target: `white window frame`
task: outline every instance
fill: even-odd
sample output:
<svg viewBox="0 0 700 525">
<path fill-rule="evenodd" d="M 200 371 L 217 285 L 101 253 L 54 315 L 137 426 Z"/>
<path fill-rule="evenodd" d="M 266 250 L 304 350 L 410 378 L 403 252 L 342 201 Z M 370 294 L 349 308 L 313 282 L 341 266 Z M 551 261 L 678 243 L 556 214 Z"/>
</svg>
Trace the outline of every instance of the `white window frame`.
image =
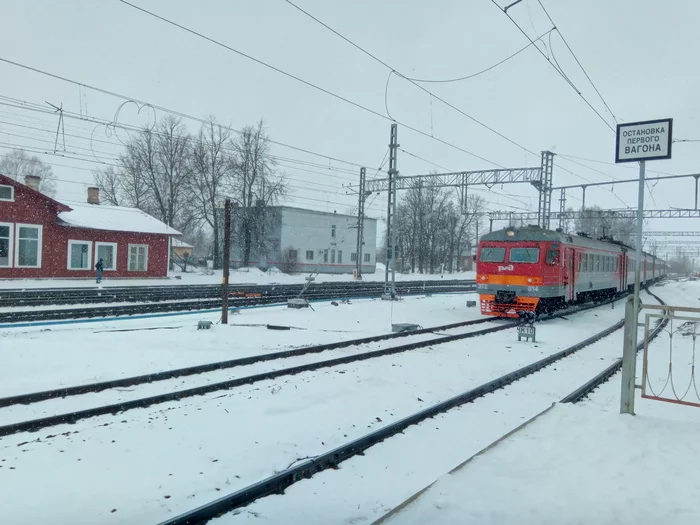
<svg viewBox="0 0 700 525">
<path fill-rule="evenodd" d="M 67 269 L 71 271 L 90 271 L 90 262 L 92 259 L 92 241 L 81 240 L 75 239 L 69 239 L 67 246 L 68 246 L 67 253 Z M 88 245 L 87 260 L 87 267 L 83 268 L 75 268 L 71 267 L 71 260 L 72 246 L 75 245 Z"/>
<path fill-rule="evenodd" d="M 128 251 L 127 270 L 130 272 L 138 272 L 140 273 L 148 271 L 149 249 L 149 244 L 133 244 L 129 243 L 128 246 Z M 131 260 L 131 256 L 130 258 L 132 248 L 136 247 L 145 247 L 145 261 L 144 269 L 140 270 L 132 269 L 130 264 Z"/>
<path fill-rule="evenodd" d="M 371 261 L 371 254 L 369 253 L 364 253 L 363 255 L 364 261 L 362 262 L 370 263 Z"/>
<path fill-rule="evenodd" d="M 0 222 L 0 226 L 5 226 L 9 227 L 9 239 L 8 243 L 9 247 L 8 260 L 8 264 L 5 266 L 0 265 L 0 268 L 12 268 L 14 260 L 13 258 L 14 254 L 14 223 L 10 223 Z"/>
<path fill-rule="evenodd" d="M 0 202 L 14 202 L 15 200 L 15 190 L 14 186 L 2 184 L 0 184 L 0 188 L 10 188 L 10 197 L 11 198 L 7 199 L 0 197 Z"/>
<path fill-rule="evenodd" d="M 337 253 L 337 262 L 338 264 L 342 264 L 342 250 L 338 250 Z"/>
<path fill-rule="evenodd" d="M 312 250 L 306 250 L 306 260 L 309 261 L 313 261 L 314 259 L 314 251 Z M 310 258 L 309 256 L 310 254 Z"/>
<path fill-rule="evenodd" d="M 16 231 L 15 236 L 14 258 L 15 268 L 41 268 L 42 266 L 43 231 L 43 226 L 38 224 L 16 223 L 15 226 Z M 37 265 L 19 265 L 19 244 L 20 240 L 19 231 L 19 227 L 26 227 L 35 228 L 39 230 L 38 234 Z"/>
<path fill-rule="evenodd" d="M 111 246 L 113 249 L 113 261 L 114 267 L 110 268 L 104 267 L 104 271 L 117 271 L 117 254 L 118 244 L 111 242 L 95 242 L 94 255 L 94 263 L 92 264 L 97 264 L 98 260 L 98 252 L 100 246 Z"/>
</svg>

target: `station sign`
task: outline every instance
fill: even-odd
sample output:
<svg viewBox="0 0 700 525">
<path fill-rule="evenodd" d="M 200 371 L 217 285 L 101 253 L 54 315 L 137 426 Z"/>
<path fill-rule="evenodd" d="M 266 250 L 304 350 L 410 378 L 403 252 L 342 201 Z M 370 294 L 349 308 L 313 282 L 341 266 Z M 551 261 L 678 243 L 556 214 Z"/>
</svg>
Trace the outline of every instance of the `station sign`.
<svg viewBox="0 0 700 525">
<path fill-rule="evenodd" d="M 673 119 L 660 119 L 648 121 L 619 124 L 617 126 L 616 149 L 615 163 L 632 162 L 647 160 L 670 159 L 672 150 L 672 127 Z"/>
</svg>

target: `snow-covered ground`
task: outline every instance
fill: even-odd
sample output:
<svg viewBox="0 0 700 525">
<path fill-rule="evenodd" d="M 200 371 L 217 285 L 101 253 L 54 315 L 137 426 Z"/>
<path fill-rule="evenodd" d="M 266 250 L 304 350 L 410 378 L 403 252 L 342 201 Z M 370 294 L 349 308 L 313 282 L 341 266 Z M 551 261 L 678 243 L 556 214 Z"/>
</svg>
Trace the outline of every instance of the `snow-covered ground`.
<svg viewBox="0 0 700 525">
<path fill-rule="evenodd" d="M 177 269 L 169 273 L 168 278 L 156 279 L 109 279 L 109 275 L 105 274 L 101 287 L 181 285 L 194 284 L 198 285 L 211 284 L 220 284 L 222 280 L 222 271 L 218 270 L 208 273 L 201 269 L 189 269 L 185 274 Z M 232 285 L 239 284 L 303 284 L 308 274 L 286 274 L 274 269 L 264 272 L 256 268 L 231 270 L 229 280 Z M 71 288 L 81 287 L 90 288 L 100 288 L 95 283 L 93 278 L 88 279 L 34 279 L 0 280 L 0 289 Z M 427 274 L 413 273 L 396 273 L 396 281 L 450 280 L 455 279 L 473 280 L 475 276 L 475 271 L 464 272 Z M 315 277 L 315 282 L 347 282 L 353 280 L 353 274 L 320 274 Z M 385 270 L 383 264 L 377 264 L 376 272 L 371 274 L 363 274 L 363 281 L 383 281 L 385 277 Z"/>
<path fill-rule="evenodd" d="M 42 506 L 0 505 L 0 523 L 27 524 L 39 522 L 86 524 L 155 523 L 259 480 L 303 458 L 314 455 L 552 353 L 615 323 L 624 313 L 619 308 L 603 308 L 544 323 L 538 326 L 538 344 L 518 342 L 513 330 L 303 374 L 160 405 L 0 439 L 0 482 L 5 500 L 19 503 L 26 493 L 42 493 Z M 457 322 L 479 314 L 464 307 L 465 296 L 437 296 L 430 298 L 412 298 L 395 304 L 378 301 L 359 301 L 347 306 L 318 305 L 315 312 L 279 308 L 245 312 L 231 321 L 241 324 L 287 324 L 307 329 L 278 333 L 259 326 L 217 327 L 210 332 L 196 331 L 192 315 L 169 319 L 166 324 L 152 320 L 110 322 L 100 326 L 0 332 L 0 354 L 14 366 L 0 372 L 5 395 L 228 358 L 291 346 L 387 332 L 393 316 L 393 322 L 417 322 L 425 326 Z M 519 388 L 448 413 L 389 440 L 339 469 L 293 487 L 282 497 L 266 498 L 237 517 L 252 519 L 257 511 L 271 523 L 342 523 L 348 518 L 377 516 L 463 459 L 465 445 L 481 447 L 537 410 L 526 394 L 540 381 L 522 382 Z M 593 368 L 606 366 L 616 353 L 609 345 L 601 345 L 593 352 L 571 361 L 566 370 L 577 378 L 587 378 Z M 538 403 L 569 393 L 572 375 L 556 380 L 557 390 L 540 389 Z M 308 501 L 323 490 L 324 480 L 333 480 L 333 498 Z M 504 414 L 500 408 L 509 395 L 519 410 Z M 183 328 L 113 332 L 107 330 L 182 326 Z M 273 511 L 280 504 L 291 513 L 286 516 Z M 305 491 L 306 497 L 291 497 L 296 489 Z M 364 504 L 368 498 L 375 503 L 370 513 Z M 384 470 L 380 473 L 371 458 L 378 459 Z M 545 373 L 557 378 L 557 366 Z M 323 511 L 316 520 L 309 509 Z M 442 460 L 431 461 L 430 449 Z"/>
<path fill-rule="evenodd" d="M 416 323 L 426 327 L 449 324 L 482 317 L 478 308 L 465 308 L 466 300 L 471 294 L 408 297 L 401 301 L 359 300 L 334 306 L 328 302 L 314 303 L 311 309 L 290 309 L 284 306 L 244 309 L 237 315 L 229 315 L 229 326 L 214 324 L 211 330 L 197 330 L 198 320 L 220 321 L 220 312 L 185 314 L 159 318 L 133 319 L 126 317 L 112 321 L 99 321 L 88 324 L 65 324 L 48 327 L 7 328 L 0 331 L 0 397 L 17 394 L 137 375 L 278 351 L 293 347 L 367 337 L 391 332 L 392 323 Z M 267 324 L 290 326 L 290 331 L 268 330 Z"/>
<path fill-rule="evenodd" d="M 700 484 L 696 463 L 700 448 L 697 438 L 700 427 L 700 409 L 641 398 L 639 391 L 635 402 L 636 416 L 619 415 L 620 379 L 619 373 L 579 405 L 557 405 L 511 436 L 452 473 L 436 476 L 433 486 L 406 505 L 376 523 L 391 525 L 480 523 L 487 524 L 558 524 L 581 523 L 626 524 L 653 523 L 696 524 L 700 513 L 700 503 L 696 497 Z M 696 307 L 700 298 L 700 282 L 677 282 L 653 290 L 670 305 Z M 662 334 L 650 347 L 650 354 L 659 361 L 668 355 L 668 334 Z M 685 356 L 675 364 L 678 374 L 689 376 L 691 361 Z M 640 354 L 637 369 L 637 383 L 641 383 L 642 361 Z M 687 345 L 688 337 L 679 344 Z"/>
</svg>

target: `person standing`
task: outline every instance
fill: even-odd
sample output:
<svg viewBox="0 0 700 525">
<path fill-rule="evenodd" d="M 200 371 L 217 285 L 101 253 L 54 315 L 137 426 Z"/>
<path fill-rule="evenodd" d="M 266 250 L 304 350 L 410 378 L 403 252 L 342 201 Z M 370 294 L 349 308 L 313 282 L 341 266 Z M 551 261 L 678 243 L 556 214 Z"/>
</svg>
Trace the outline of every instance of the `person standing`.
<svg viewBox="0 0 700 525">
<path fill-rule="evenodd" d="M 97 263 L 96 263 L 95 267 L 97 275 L 96 279 L 96 283 L 99 284 L 101 283 L 103 271 L 103 260 L 101 257 Z"/>
</svg>

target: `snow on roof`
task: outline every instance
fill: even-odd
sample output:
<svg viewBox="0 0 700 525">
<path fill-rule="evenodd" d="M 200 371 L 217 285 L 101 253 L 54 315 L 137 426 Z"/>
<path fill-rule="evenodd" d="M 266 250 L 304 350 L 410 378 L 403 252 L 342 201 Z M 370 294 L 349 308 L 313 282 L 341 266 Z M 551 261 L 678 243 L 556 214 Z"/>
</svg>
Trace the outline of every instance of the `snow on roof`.
<svg viewBox="0 0 700 525">
<path fill-rule="evenodd" d="M 58 214 L 59 220 L 66 225 L 91 229 L 172 235 L 181 235 L 181 233 L 155 218 L 136 208 L 100 205 L 77 202 L 65 202 L 73 211 L 63 211 Z"/>
<path fill-rule="evenodd" d="M 173 238 L 171 241 L 171 246 L 174 248 L 193 248 L 193 246 L 181 240 L 182 239 Z"/>
</svg>

